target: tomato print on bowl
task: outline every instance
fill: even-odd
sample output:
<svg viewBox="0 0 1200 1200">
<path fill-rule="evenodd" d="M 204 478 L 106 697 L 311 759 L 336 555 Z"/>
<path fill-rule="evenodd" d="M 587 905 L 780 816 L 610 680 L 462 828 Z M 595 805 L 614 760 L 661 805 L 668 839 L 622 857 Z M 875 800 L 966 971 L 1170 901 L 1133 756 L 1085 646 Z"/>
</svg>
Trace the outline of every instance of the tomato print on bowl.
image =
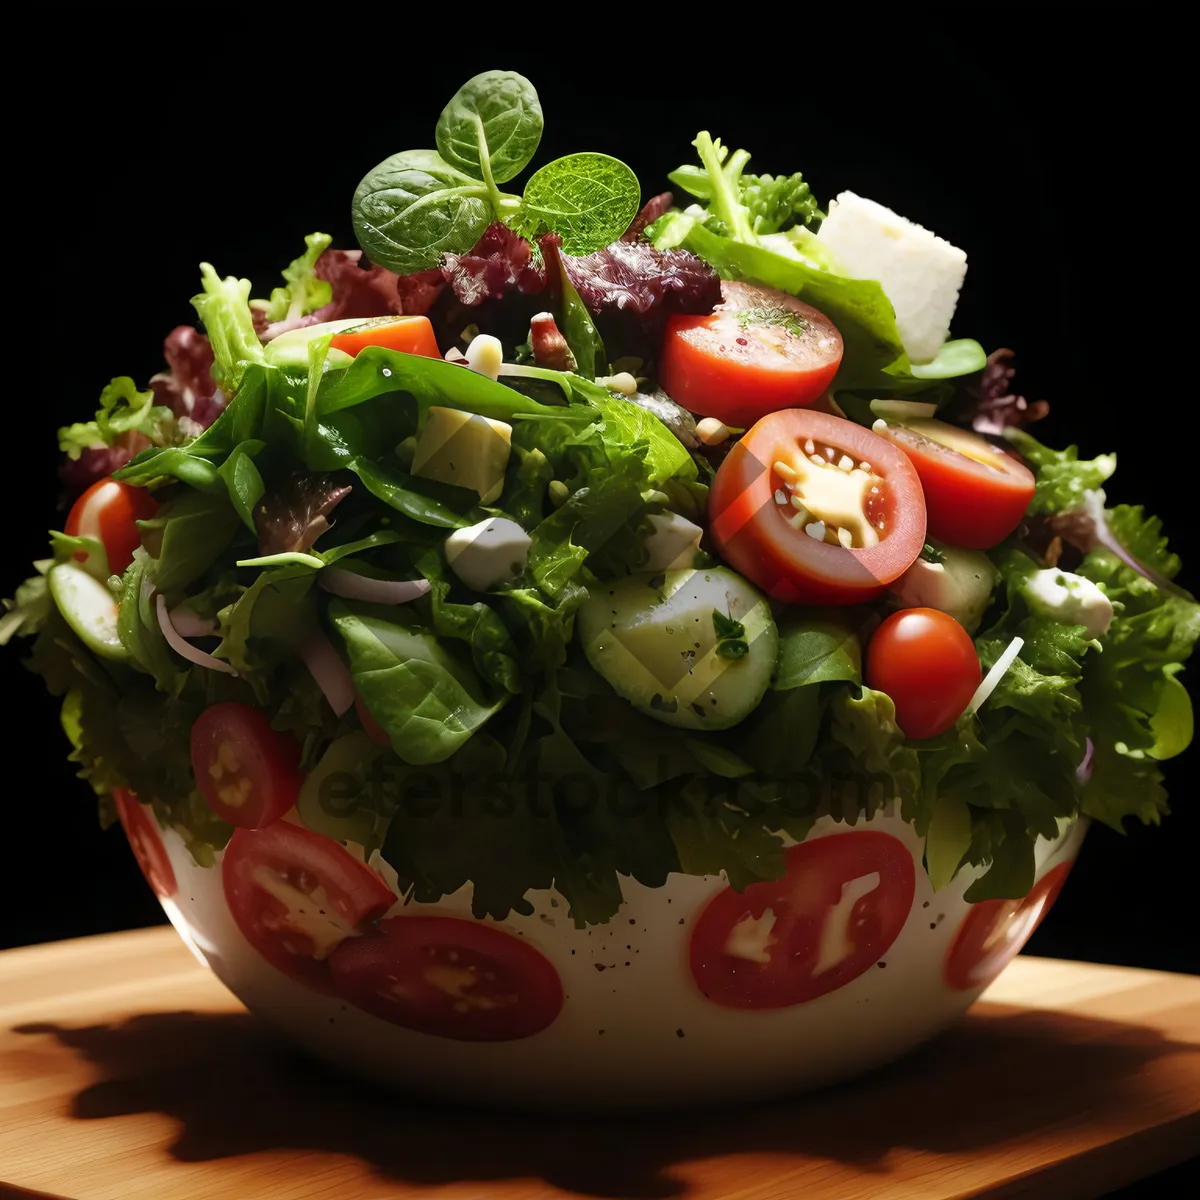
<svg viewBox="0 0 1200 1200">
<path fill-rule="evenodd" d="M 691 936 L 690 962 L 693 978 L 707 999 L 731 1008 L 778 1008 L 801 1004 L 843 987 L 872 967 L 896 940 L 911 911 L 916 886 L 912 853 L 890 834 L 862 830 L 802 842 L 787 852 L 787 868 L 781 879 L 754 884 L 740 893 L 729 887 L 707 904 Z"/>
</svg>

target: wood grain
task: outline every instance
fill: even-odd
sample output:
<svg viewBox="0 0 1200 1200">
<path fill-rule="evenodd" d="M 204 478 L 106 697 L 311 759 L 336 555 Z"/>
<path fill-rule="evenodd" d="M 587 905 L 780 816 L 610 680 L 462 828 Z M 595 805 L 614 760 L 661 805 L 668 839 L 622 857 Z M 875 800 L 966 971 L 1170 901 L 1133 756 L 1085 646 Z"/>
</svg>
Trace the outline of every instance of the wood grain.
<svg viewBox="0 0 1200 1200">
<path fill-rule="evenodd" d="M 274 1040 L 193 958 L 170 929 L 153 929 L 0 953 L 0 1184 L 73 1200 L 392 1200 L 435 1195 L 441 1200 L 560 1200 L 564 1197 L 617 1197 L 656 1200 L 944 1200 L 968 1196 L 1091 1197 L 1184 1160 L 1200 1143 L 1200 978 L 1019 957 L 963 1024 L 922 1051 L 865 1079 L 797 1101 L 716 1113 L 630 1118 L 527 1117 L 454 1110 L 384 1094 L 309 1063 Z"/>
</svg>

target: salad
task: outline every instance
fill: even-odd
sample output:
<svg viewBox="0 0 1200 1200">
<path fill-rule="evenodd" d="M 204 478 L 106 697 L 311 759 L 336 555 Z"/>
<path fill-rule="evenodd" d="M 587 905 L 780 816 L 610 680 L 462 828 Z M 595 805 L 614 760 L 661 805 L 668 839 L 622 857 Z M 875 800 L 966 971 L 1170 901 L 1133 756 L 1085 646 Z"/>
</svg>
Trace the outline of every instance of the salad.
<svg viewBox="0 0 1200 1200">
<path fill-rule="evenodd" d="M 1168 810 L 1159 763 L 1189 745 L 1193 713 L 1179 674 L 1200 632 L 1200 606 L 1173 581 L 1179 569 L 1156 517 L 1107 496 L 1117 459 L 1045 447 L 1028 430 L 1047 410 L 1014 391 L 1012 352 L 948 337 L 967 255 L 923 228 L 852 192 L 821 204 L 801 175 L 752 174 L 750 155 L 701 132 L 667 192 L 646 200 L 629 166 L 604 153 L 582 152 L 541 165 L 510 191 L 536 157 L 544 116 L 530 81 L 499 70 L 472 78 L 447 104 L 432 131 L 437 150 L 400 150 L 368 173 L 352 196 L 356 249 L 314 232 L 267 296 L 203 263 L 197 327 L 177 327 L 164 342 L 165 371 L 145 383 L 113 378 L 92 418 L 58 431 L 69 516 L 0 619 L 0 639 L 29 638 L 29 665 L 61 701 L 72 759 L 99 797 L 102 821 L 137 823 L 135 797 L 205 865 L 225 851 L 226 887 L 253 886 L 239 848 L 292 816 L 387 874 L 403 896 L 431 903 L 470 884 L 477 917 L 531 912 L 530 892 L 554 887 L 576 925 L 607 923 L 621 907 L 623 878 L 660 887 L 671 873 L 724 874 L 736 890 L 783 874 L 786 852 L 823 816 L 853 824 L 890 807 L 916 828 L 935 888 L 974 868 L 968 900 L 1023 897 L 1034 883 L 1034 844 L 1081 814 L 1120 829 L 1126 818 L 1157 823 Z"/>
</svg>

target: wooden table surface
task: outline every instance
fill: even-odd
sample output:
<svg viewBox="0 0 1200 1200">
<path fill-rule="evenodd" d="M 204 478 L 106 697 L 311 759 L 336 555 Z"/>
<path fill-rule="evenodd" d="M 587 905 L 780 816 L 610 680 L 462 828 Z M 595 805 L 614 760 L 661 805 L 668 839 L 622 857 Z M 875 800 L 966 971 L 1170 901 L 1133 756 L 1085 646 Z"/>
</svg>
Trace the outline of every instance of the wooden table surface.
<svg viewBox="0 0 1200 1200">
<path fill-rule="evenodd" d="M 961 1025 L 911 1057 L 863 1080 L 791 1102 L 712 1113 L 629 1118 L 538 1117 L 458 1111 L 388 1096 L 314 1066 L 274 1040 L 191 956 L 169 927 L 20 949 L 0 954 L 0 1193 L 91 1200 L 371 1200 L 434 1196 L 441 1200 L 546 1200 L 569 1197 L 663 1200 L 900 1200 L 976 1196 L 1091 1197 L 1184 1160 L 1200 1143 L 1200 978 L 1020 957 Z"/>
</svg>

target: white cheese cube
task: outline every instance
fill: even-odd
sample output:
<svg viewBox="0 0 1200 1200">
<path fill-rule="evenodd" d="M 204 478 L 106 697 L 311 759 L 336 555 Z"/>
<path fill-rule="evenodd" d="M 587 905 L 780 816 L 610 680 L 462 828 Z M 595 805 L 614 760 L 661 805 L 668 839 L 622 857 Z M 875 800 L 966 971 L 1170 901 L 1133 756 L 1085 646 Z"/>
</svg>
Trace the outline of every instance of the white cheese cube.
<svg viewBox="0 0 1200 1200">
<path fill-rule="evenodd" d="M 894 308 L 899 335 L 910 360 L 919 364 L 933 359 L 947 338 L 967 266 L 967 254 L 938 236 L 877 203 L 845 191 L 833 201 L 816 237 L 835 254 L 842 268 L 851 277 L 878 281 Z"/>
<path fill-rule="evenodd" d="M 648 571 L 659 571 L 674 568 L 690 568 L 694 564 L 703 532 L 701 528 L 675 513 L 667 512 L 651 516 L 650 521 L 654 528 L 644 544 L 648 557 L 644 569 Z"/>
<path fill-rule="evenodd" d="M 1113 605 L 1107 595 L 1092 581 L 1082 576 L 1052 568 L 1034 572 L 1026 584 L 1026 597 L 1032 608 L 1063 623 L 1083 625 L 1089 638 L 1099 638 L 1107 632 L 1114 615 Z"/>
<path fill-rule="evenodd" d="M 447 563 L 464 585 L 475 591 L 484 592 L 518 578 L 525 570 L 532 538 L 521 526 L 508 518 L 492 518 L 456 531 L 447 536 L 444 546 Z"/>
<path fill-rule="evenodd" d="M 455 409 L 434 406 L 429 409 L 426 423 L 418 437 L 411 470 L 413 475 L 474 490 L 478 493 L 481 503 L 490 503 L 499 497 L 503 489 L 506 469 L 511 452 L 511 424 Z"/>
<path fill-rule="evenodd" d="M 944 561 L 930 562 L 920 556 L 891 587 L 892 601 L 902 608 L 932 608 L 952 616 L 970 633 L 977 628 L 988 605 L 999 576 L 987 555 L 982 552 L 938 545 Z"/>
</svg>

